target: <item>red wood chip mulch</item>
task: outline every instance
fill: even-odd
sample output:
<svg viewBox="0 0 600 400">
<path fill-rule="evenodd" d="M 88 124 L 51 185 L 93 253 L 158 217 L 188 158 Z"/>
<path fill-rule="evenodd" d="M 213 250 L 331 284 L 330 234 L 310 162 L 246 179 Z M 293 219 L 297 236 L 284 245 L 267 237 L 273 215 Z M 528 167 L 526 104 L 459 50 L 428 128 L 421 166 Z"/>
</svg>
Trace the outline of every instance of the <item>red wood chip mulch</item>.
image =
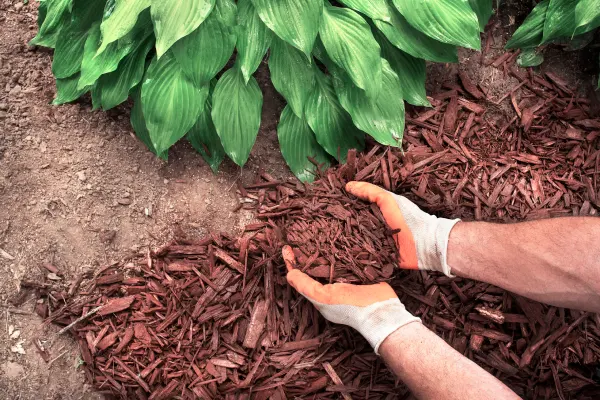
<svg viewBox="0 0 600 400">
<path fill-rule="evenodd" d="M 369 282 L 388 280 L 409 310 L 456 349 L 504 381 L 521 396 L 534 399 L 598 398 L 600 394 L 600 315 L 539 304 L 484 283 L 423 272 L 400 272 L 394 264 L 395 246 L 377 208 L 348 196 L 342 189 L 346 180 L 365 180 L 406 195 L 431 213 L 468 220 L 516 221 L 568 215 L 598 215 L 600 200 L 597 181 L 600 170 L 600 120 L 589 117 L 589 105 L 554 75 L 535 76 L 504 67 L 520 83 L 503 98 L 510 98 L 517 115 L 513 118 L 494 118 L 494 100 L 461 74 L 462 86 L 450 85 L 447 92 L 434 96 L 432 109 L 408 114 L 404 151 L 375 147 L 366 155 L 349 154 L 348 164 L 324 171 L 314 185 L 305 186 L 293 181 L 280 182 L 265 173 L 256 184 L 240 189 L 246 208 L 256 209 L 259 222 L 248 226 L 246 234 L 237 238 L 218 233 L 199 241 L 178 240 L 143 256 L 104 268 L 93 277 L 62 291 L 40 284 L 35 289 L 50 294 L 48 307 L 37 307 L 54 322 L 66 326 L 98 306 L 105 306 L 70 329 L 81 348 L 86 376 L 99 391 L 119 397 L 144 399 L 193 398 L 263 399 L 322 398 L 388 399 L 407 396 L 407 392 L 358 334 L 351 329 L 326 323 L 315 309 L 287 285 L 279 250 L 285 242 L 295 245 L 301 269 L 323 281 Z"/>
</svg>

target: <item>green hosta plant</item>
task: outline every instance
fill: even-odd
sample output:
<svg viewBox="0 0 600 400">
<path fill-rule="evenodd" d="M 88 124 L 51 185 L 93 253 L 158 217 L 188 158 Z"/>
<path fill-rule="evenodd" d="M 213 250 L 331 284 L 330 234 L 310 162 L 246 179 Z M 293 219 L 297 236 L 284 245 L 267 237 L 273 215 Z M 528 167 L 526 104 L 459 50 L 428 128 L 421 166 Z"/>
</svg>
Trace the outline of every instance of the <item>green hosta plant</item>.
<svg viewBox="0 0 600 400">
<path fill-rule="evenodd" d="M 542 50 L 544 45 L 555 43 L 566 44 L 567 49 L 578 50 L 590 43 L 593 38 L 593 31 L 600 26 L 600 0 L 543 0 L 537 4 L 531 13 L 517 30 L 507 44 L 507 49 L 523 49 L 518 61 L 521 66 L 537 66 L 543 62 L 543 55 Z"/>
<path fill-rule="evenodd" d="M 404 127 L 404 101 L 419 106 L 429 105 L 425 92 L 425 61 L 457 62 L 457 46 L 480 49 L 480 33 L 490 16 L 492 0 L 340 0 L 336 2 L 320 0 L 39 0 L 39 31 L 32 44 L 55 48 L 52 70 L 56 78 L 57 92 L 54 104 L 70 102 L 90 91 L 94 108 L 110 109 L 132 97 L 131 123 L 138 137 L 158 156 L 166 159 L 168 148 L 183 138 L 188 139 L 215 171 L 226 156 L 242 167 L 247 161 L 261 124 L 262 92 L 253 75 L 267 54 L 269 71 L 274 87 L 288 101 L 279 121 L 278 136 L 282 153 L 293 172 L 302 180 L 311 180 L 315 163 L 328 163 L 332 157 L 342 161 L 350 148 L 363 148 L 366 133 L 383 145 L 401 146 Z"/>
</svg>

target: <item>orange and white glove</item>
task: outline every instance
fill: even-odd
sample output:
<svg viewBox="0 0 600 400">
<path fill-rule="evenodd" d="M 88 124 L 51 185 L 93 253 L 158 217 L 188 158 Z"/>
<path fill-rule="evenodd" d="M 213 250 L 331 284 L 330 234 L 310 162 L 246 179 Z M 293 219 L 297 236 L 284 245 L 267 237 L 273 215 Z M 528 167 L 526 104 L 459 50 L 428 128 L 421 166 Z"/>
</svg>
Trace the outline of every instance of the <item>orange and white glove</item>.
<svg viewBox="0 0 600 400">
<path fill-rule="evenodd" d="M 370 344 L 378 355 L 378 348 L 388 336 L 405 325 L 414 322 L 420 322 L 420 319 L 409 313 L 389 284 L 385 283 L 361 286 L 342 283 L 338 283 L 323 285 L 296 268 L 295 257 L 291 246 L 285 246 L 282 251 L 284 260 L 288 270 L 287 277 L 288 283 L 313 304 L 328 321 L 349 326 L 357 330 Z"/>
<path fill-rule="evenodd" d="M 390 228 L 394 230 L 401 230 L 394 237 L 399 249 L 399 266 L 404 269 L 415 269 L 436 271 L 441 272 L 448 276 L 452 276 L 450 267 L 447 262 L 447 252 L 450 232 L 459 219 L 452 220 L 441 218 L 425 213 L 416 205 L 406 198 L 392 193 L 372 184 L 364 182 L 349 182 L 346 186 L 346 191 L 360 198 L 377 204 Z"/>
</svg>

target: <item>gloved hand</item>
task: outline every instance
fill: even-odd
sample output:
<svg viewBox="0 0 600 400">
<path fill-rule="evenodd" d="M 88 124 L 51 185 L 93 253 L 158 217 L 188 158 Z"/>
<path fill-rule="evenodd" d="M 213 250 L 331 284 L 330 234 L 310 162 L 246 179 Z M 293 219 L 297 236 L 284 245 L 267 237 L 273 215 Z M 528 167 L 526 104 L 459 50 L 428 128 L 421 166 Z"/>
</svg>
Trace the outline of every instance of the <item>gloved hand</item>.
<svg viewBox="0 0 600 400">
<path fill-rule="evenodd" d="M 420 319 L 409 313 L 389 284 L 385 283 L 361 286 L 342 283 L 338 283 L 323 285 L 296 268 L 295 257 L 291 246 L 285 246 L 282 251 L 284 260 L 288 270 L 287 277 L 288 283 L 311 302 L 328 321 L 349 326 L 357 330 L 371 345 L 378 355 L 379 347 L 388 336 L 403 326 L 412 322 L 420 322 Z"/>
<path fill-rule="evenodd" d="M 450 267 L 447 263 L 447 251 L 450 232 L 459 219 L 453 220 L 440 218 L 426 213 L 405 197 L 394 194 L 374 185 L 364 182 L 350 182 L 345 186 L 348 192 L 364 200 L 376 203 L 379 207 L 387 223 L 391 229 L 401 231 L 394 236 L 399 249 L 399 266 L 404 269 L 412 269 L 429 270 L 441 272 L 448 276 L 452 276 Z"/>
</svg>

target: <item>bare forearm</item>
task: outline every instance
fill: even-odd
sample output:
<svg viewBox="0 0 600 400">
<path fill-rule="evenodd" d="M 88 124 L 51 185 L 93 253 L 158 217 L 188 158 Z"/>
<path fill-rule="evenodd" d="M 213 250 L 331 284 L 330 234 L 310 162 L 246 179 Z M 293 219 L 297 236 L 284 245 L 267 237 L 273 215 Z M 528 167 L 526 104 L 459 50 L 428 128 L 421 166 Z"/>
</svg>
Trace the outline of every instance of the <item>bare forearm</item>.
<svg viewBox="0 0 600 400">
<path fill-rule="evenodd" d="M 457 224 L 451 232 L 448 248 L 448 263 L 455 275 L 487 282 L 532 299 L 554 305 L 597 312 L 600 312 L 600 250 L 598 246 L 600 235 L 600 218 L 560 218 L 514 224 L 494 224 L 479 222 L 466 222 Z"/>
<path fill-rule="evenodd" d="M 435 334 L 419 323 L 411 323 L 401 328 L 387 338 L 380 347 L 380 353 L 386 363 L 409 388 L 415 396 L 421 399 L 468 399 L 473 398 L 486 399 L 515 399 L 519 397 L 496 378 L 456 351 Z"/>
</svg>

